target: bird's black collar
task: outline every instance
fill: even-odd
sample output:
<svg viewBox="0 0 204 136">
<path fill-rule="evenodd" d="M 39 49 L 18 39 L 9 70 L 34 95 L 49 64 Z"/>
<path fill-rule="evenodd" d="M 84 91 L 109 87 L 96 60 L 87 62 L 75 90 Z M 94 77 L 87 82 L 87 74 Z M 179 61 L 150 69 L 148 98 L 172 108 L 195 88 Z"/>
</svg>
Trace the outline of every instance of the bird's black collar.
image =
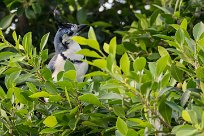
<svg viewBox="0 0 204 136">
<path fill-rule="evenodd" d="M 62 53 L 60 53 L 60 54 L 63 59 L 64 60 L 68 60 L 73 63 L 82 63 L 82 61 L 80 60 L 73 60 L 67 57 Z"/>
</svg>

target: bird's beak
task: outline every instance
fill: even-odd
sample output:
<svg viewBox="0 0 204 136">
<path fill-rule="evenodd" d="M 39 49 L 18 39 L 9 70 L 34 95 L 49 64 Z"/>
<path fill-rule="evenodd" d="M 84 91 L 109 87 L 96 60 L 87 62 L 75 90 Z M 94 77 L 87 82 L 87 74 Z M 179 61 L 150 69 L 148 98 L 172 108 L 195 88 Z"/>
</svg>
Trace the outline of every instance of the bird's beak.
<svg viewBox="0 0 204 136">
<path fill-rule="evenodd" d="M 85 29 L 88 25 L 84 24 L 79 25 L 77 26 L 78 28 L 77 32 L 80 32 Z"/>
</svg>

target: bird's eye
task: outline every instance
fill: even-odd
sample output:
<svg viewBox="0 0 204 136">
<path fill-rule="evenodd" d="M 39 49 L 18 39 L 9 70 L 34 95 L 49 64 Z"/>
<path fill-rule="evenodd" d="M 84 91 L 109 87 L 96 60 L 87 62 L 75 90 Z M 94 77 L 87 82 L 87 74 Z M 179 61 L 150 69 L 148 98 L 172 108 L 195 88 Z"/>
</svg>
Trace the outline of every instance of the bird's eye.
<svg viewBox="0 0 204 136">
<path fill-rule="evenodd" d="M 73 31 L 69 32 L 68 36 L 69 35 L 70 36 L 72 36 L 74 32 Z"/>
</svg>

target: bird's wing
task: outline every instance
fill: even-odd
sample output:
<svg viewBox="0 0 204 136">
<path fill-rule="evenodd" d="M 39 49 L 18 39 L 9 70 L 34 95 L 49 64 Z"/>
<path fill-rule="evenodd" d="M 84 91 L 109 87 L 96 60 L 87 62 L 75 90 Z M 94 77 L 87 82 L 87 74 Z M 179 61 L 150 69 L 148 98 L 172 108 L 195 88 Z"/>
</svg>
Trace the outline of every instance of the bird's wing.
<svg viewBox="0 0 204 136">
<path fill-rule="evenodd" d="M 57 58 L 57 54 L 56 56 L 55 54 L 48 64 L 48 66 L 47 67 L 53 72 L 55 69 L 54 65 Z"/>
</svg>

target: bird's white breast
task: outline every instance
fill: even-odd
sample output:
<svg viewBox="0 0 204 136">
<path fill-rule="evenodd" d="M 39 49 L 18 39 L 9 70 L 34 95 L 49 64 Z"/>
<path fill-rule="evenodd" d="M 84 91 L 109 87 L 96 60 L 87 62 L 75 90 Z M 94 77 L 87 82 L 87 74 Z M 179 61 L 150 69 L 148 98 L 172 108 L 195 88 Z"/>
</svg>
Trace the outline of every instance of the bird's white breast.
<svg viewBox="0 0 204 136">
<path fill-rule="evenodd" d="M 65 56 L 71 60 L 81 60 L 85 57 L 83 55 L 77 54 L 75 53 L 82 49 L 80 48 L 79 43 L 74 42 L 70 43 L 69 49 L 65 50 L 67 51 L 62 52 L 64 55 Z M 55 62 L 54 67 L 55 68 L 53 73 L 52 76 L 54 79 L 54 81 L 57 81 L 57 75 L 60 71 L 64 71 L 64 65 L 66 61 L 67 60 L 64 60 L 62 56 L 59 54 L 58 54 Z M 74 63 L 75 68 L 77 73 L 77 81 L 83 81 L 83 77 L 86 73 L 88 69 L 88 64 L 86 62 L 82 62 L 80 63 Z"/>
</svg>

